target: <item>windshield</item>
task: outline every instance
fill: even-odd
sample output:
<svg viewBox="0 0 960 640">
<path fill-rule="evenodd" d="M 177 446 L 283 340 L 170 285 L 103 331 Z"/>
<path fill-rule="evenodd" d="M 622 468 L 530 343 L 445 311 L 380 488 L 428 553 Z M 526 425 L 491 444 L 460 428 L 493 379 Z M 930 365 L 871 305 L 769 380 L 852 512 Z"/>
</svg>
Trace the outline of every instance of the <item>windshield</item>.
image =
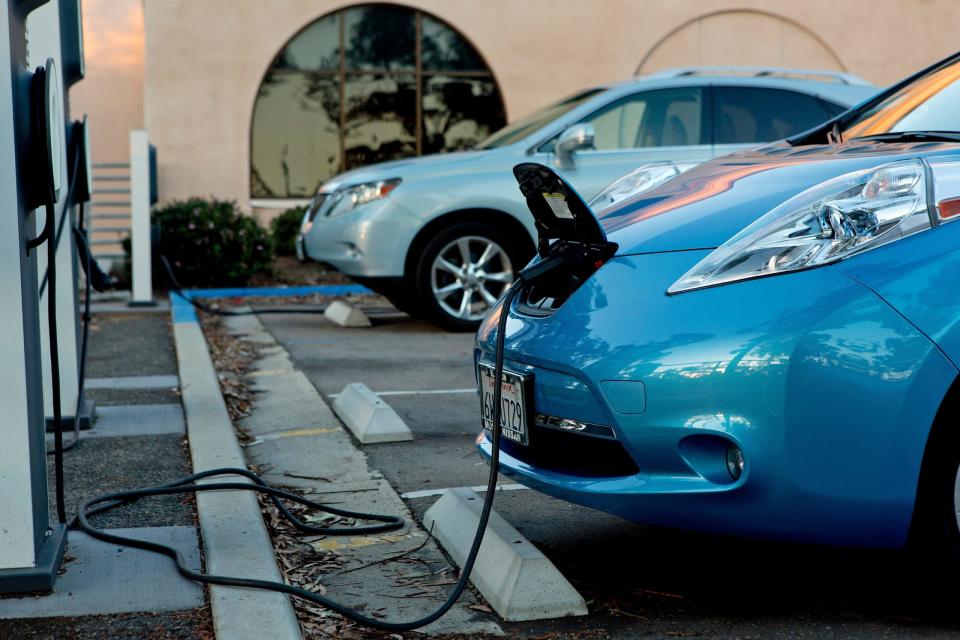
<svg viewBox="0 0 960 640">
<path fill-rule="evenodd" d="M 567 98 L 559 102 L 543 108 L 524 118 L 510 124 L 496 132 L 479 144 L 477 148 L 482 150 L 496 148 L 508 145 L 520 140 L 550 123 L 578 106 L 601 91 L 601 89 L 591 89 Z"/>
<path fill-rule="evenodd" d="M 845 125 L 841 132 L 844 139 L 908 131 L 933 131 L 960 132 L 960 59 L 955 59 L 929 72 L 862 113 Z"/>
</svg>

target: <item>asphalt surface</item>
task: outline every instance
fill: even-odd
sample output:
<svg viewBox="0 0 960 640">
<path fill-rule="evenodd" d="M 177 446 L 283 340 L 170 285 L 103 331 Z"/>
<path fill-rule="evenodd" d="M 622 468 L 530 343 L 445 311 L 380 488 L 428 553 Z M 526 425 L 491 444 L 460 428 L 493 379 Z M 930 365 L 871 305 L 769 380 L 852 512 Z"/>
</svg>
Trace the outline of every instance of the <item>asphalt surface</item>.
<svg viewBox="0 0 960 640">
<path fill-rule="evenodd" d="M 631 523 L 603 513 L 559 501 L 529 490 L 500 492 L 494 507 L 547 555 L 588 600 L 590 617 L 502 626 L 512 637 L 720 638 L 960 638 L 958 583 L 921 570 L 907 553 L 778 544 L 689 533 Z M 328 400 L 348 383 L 362 382 L 376 392 L 457 390 L 473 387 L 472 334 L 450 334 L 405 316 L 376 321 L 373 329 L 344 329 L 315 316 L 261 315 L 261 320 Z M 474 451 L 473 438 L 479 430 L 479 401 L 474 393 L 388 395 L 382 396 L 405 420 L 415 435 L 413 442 L 363 446 L 372 467 L 381 471 L 400 493 L 486 483 L 487 467 Z M 420 518 L 437 497 L 431 496 L 407 500 L 412 511 Z"/>
</svg>

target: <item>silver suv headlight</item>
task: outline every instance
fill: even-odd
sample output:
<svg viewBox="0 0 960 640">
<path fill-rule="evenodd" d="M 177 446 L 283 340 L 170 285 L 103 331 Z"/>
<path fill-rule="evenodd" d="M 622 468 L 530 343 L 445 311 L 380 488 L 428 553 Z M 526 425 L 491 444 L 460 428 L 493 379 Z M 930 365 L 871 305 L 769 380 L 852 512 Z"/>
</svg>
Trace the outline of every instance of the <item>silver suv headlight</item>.
<svg viewBox="0 0 960 640">
<path fill-rule="evenodd" d="M 699 262 L 667 290 L 672 294 L 753 278 L 780 274 L 833 263 L 855 254 L 893 241 L 931 226 L 931 215 L 927 202 L 927 182 L 924 164 L 919 159 L 896 162 L 839 176 L 795 196 L 757 220 Z"/>
<path fill-rule="evenodd" d="M 627 199 L 648 191 L 656 187 L 670 179 L 700 164 L 696 162 L 687 162 L 675 163 L 667 161 L 655 163 L 645 164 L 612 182 L 590 201 L 589 205 L 595 213 Z"/>
<path fill-rule="evenodd" d="M 401 182 L 400 178 L 391 179 L 359 184 L 343 188 L 335 192 L 329 197 L 333 200 L 325 215 L 331 217 L 345 213 L 361 205 L 384 198 L 392 192 Z"/>
</svg>

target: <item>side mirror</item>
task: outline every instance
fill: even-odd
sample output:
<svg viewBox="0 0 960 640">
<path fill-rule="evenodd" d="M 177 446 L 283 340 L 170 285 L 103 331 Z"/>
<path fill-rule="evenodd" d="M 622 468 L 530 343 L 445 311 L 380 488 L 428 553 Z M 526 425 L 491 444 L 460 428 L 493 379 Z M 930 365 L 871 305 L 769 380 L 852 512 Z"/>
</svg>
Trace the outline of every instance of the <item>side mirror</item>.
<svg viewBox="0 0 960 640">
<path fill-rule="evenodd" d="M 594 146 L 595 132 L 593 125 L 588 123 L 579 123 L 569 127 L 561 133 L 555 145 L 555 152 L 559 166 L 566 168 L 573 167 L 573 153 L 579 150 L 593 148 Z"/>
</svg>

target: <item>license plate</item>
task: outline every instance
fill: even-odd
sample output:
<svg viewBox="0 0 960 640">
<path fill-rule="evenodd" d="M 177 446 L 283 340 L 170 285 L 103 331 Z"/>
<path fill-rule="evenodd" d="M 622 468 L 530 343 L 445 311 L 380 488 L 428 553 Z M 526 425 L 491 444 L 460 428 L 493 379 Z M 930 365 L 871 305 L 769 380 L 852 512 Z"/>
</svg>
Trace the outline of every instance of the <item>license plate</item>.
<svg viewBox="0 0 960 640">
<path fill-rule="evenodd" d="M 503 371 L 501 397 L 501 432 L 503 437 L 523 445 L 528 445 L 527 412 L 527 406 L 525 394 L 525 378 L 509 371 Z M 494 394 L 495 383 L 494 368 L 487 365 L 480 365 L 479 370 L 482 424 L 484 429 L 492 430 L 493 422 Z"/>
</svg>

